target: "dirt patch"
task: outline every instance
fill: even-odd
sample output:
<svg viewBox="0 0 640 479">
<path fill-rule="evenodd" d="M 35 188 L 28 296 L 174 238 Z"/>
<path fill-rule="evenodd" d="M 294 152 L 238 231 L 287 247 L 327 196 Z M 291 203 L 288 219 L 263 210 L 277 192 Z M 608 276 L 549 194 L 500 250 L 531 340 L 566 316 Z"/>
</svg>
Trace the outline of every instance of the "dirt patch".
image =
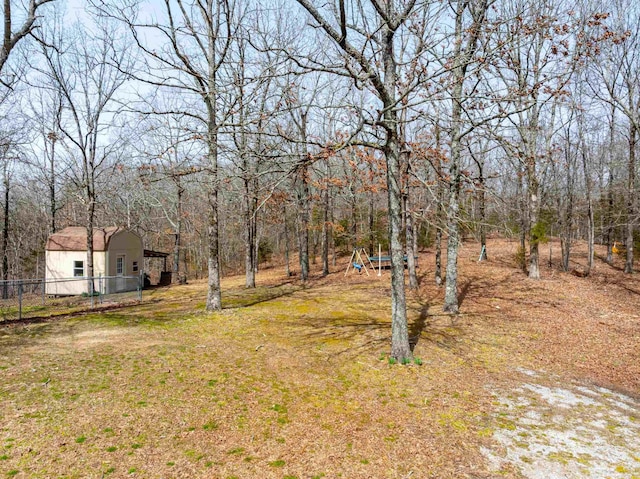
<svg viewBox="0 0 640 479">
<path fill-rule="evenodd" d="M 495 431 L 492 436 L 496 443 L 493 447 L 482 449 L 494 472 L 498 473 L 505 470 L 515 470 L 528 479 L 565 479 L 594 478 L 627 479 L 631 477 L 640 477 L 640 403 L 633 398 L 604 388 L 546 380 L 535 373 L 529 372 L 530 381 L 508 391 L 494 392 L 494 402 L 496 406 Z M 544 384 L 533 381 L 545 380 Z"/>
</svg>

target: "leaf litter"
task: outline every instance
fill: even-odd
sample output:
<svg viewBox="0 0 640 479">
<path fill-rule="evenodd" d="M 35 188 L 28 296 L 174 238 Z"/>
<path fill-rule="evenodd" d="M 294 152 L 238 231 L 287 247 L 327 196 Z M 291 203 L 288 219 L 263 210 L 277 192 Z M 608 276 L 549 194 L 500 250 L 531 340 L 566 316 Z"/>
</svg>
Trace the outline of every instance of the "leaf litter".
<svg viewBox="0 0 640 479">
<path fill-rule="evenodd" d="M 217 314 L 204 314 L 205 282 L 150 291 L 147 301 L 137 306 L 43 323 L 0 327 L 0 473 L 18 477 L 103 477 L 310 478 L 314 477 L 385 478 L 638 478 L 638 395 L 640 391 L 640 321 L 638 317 L 640 280 L 600 261 L 588 279 L 557 271 L 557 266 L 543 267 L 543 281 L 532 282 L 514 267 L 515 242 L 493 238 L 489 244 L 489 261 L 477 263 L 478 244 L 465 242 L 460 259 L 461 316 L 442 315 L 442 290 L 432 285 L 432 251 L 421 253 L 422 288 L 409 294 L 410 334 L 422 366 L 390 365 L 387 360 L 390 333 L 388 271 L 380 278 L 334 273 L 325 278 L 316 277 L 303 287 L 282 276 L 280 267 L 262 269 L 257 290 L 245 290 L 242 276 L 224 279 L 226 309 Z M 580 248 L 574 258 L 585 259 Z"/>
</svg>

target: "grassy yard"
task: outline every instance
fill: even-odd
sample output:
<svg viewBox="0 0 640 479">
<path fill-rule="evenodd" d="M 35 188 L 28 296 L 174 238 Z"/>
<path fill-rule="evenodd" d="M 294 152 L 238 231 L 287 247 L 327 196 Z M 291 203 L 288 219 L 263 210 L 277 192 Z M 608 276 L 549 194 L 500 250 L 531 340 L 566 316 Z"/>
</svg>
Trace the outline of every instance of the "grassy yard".
<svg viewBox="0 0 640 479">
<path fill-rule="evenodd" d="M 581 278 L 548 270 L 541 282 L 530 282 L 512 266 L 516 244 L 497 240 L 489 246 L 489 262 L 477 264 L 477 244 L 466 244 L 460 264 L 462 314 L 456 318 L 441 314 L 442 291 L 431 284 L 432 254 L 421 255 L 422 288 L 410 296 L 410 330 L 417 362 L 406 366 L 389 364 L 389 277 L 343 276 L 342 271 L 310 281 L 305 287 L 283 277 L 274 269 L 261 272 L 257 290 L 244 290 L 242 278 L 228 278 L 224 283 L 223 312 L 204 314 L 205 282 L 151 291 L 141 305 L 30 324 L 11 324 L 0 327 L 0 477 L 279 478 L 445 478 L 522 477 L 516 465 L 492 465 L 481 451 L 496 447 L 495 432 L 515 428 L 513 415 L 501 414 L 496 392 L 512 390 L 526 381 L 528 371 L 537 371 L 541 382 L 598 384 L 632 396 L 640 393 L 640 329 L 638 280 L 600 262 L 593 277 Z M 632 477 L 640 467 L 639 462 L 613 472 L 610 477 Z"/>
</svg>

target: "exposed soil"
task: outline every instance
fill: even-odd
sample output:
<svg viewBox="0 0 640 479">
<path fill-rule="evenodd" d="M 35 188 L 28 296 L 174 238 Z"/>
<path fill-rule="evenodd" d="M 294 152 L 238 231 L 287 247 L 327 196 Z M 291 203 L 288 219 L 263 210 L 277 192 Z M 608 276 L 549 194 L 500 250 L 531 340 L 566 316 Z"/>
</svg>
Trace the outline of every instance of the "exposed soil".
<svg viewBox="0 0 640 479">
<path fill-rule="evenodd" d="M 493 435 L 498 444 L 483 450 L 493 469 L 497 471 L 510 467 L 519 470 L 526 478 L 555 479 L 603 478 L 620 479 L 640 476 L 640 421 L 637 416 L 640 404 L 632 398 L 601 387 L 587 386 L 577 383 L 567 383 L 556 378 L 544 378 L 530 370 L 526 372 L 532 382 L 523 383 L 520 387 L 494 395 L 496 407 L 498 428 Z M 540 381 L 551 384 L 551 386 L 541 385 Z"/>
<path fill-rule="evenodd" d="M 461 313 L 457 318 L 441 313 L 443 290 L 433 285 L 433 255 L 427 251 L 420 255 L 421 289 L 410 295 L 410 331 L 418 364 L 405 366 L 389 364 L 389 275 L 343 274 L 347 262 L 327 278 L 316 277 L 303 286 L 282 274 L 282 268 L 265 269 L 258 275 L 259 289 L 246 291 L 241 277 L 224 280 L 224 311 L 204 315 L 205 282 L 150 291 L 143 304 L 41 323 L 0 325 L 0 475 L 11 477 L 71 477 L 336 478 L 542 478 L 640 478 L 638 400 L 640 385 L 640 277 L 621 273 L 620 263 L 610 267 L 598 259 L 591 276 L 585 278 L 544 265 L 540 282 L 528 280 L 515 266 L 516 242 L 494 239 L 488 245 L 489 260 L 478 264 L 479 245 L 466 242 L 459 261 Z M 573 268 L 584 271 L 584 251 L 580 251 Z M 552 250 L 559 257 L 559 245 L 551 243 Z"/>
</svg>

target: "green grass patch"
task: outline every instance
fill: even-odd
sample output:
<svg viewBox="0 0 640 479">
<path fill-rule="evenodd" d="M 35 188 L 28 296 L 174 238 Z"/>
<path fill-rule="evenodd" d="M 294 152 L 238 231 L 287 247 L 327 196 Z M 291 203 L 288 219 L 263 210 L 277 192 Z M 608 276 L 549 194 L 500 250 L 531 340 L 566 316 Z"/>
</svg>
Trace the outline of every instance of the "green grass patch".
<svg viewBox="0 0 640 479">
<path fill-rule="evenodd" d="M 219 424 L 215 421 L 210 421 L 206 423 L 205 423 L 202 428 L 206 431 L 211 431 L 216 430 L 219 428 Z"/>
</svg>

